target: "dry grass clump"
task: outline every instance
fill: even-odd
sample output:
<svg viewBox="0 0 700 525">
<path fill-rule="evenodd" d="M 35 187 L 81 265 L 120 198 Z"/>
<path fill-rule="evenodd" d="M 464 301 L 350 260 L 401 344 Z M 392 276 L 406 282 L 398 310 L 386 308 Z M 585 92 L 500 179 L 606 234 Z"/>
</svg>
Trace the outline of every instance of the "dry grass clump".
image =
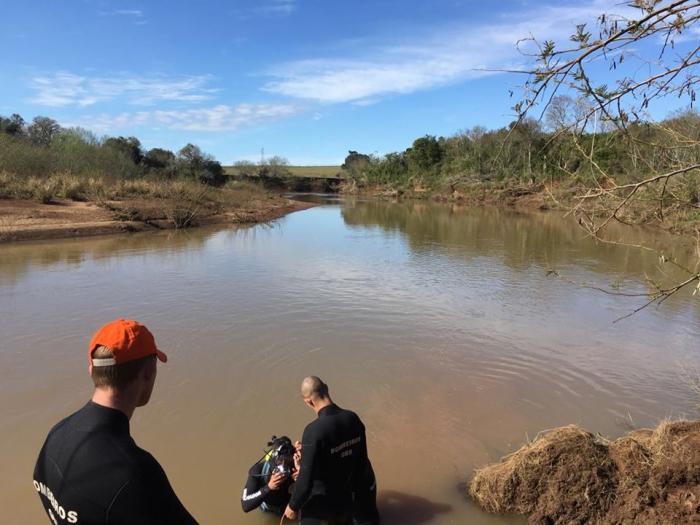
<svg viewBox="0 0 700 525">
<path fill-rule="evenodd" d="M 86 202 L 99 202 L 105 200 L 124 200 L 136 198 L 161 199 L 181 198 L 190 199 L 194 196 L 198 199 L 202 195 L 206 195 L 206 199 L 210 201 L 243 203 L 253 199 L 263 199 L 268 195 L 266 191 L 255 184 L 243 182 L 232 182 L 221 188 L 204 185 L 196 180 L 151 178 L 113 179 L 97 176 L 74 175 L 69 172 L 59 172 L 46 176 L 24 176 L 5 171 L 0 171 L 0 198 L 10 199 L 33 200 L 49 204 L 60 198 Z"/>
<path fill-rule="evenodd" d="M 617 468 L 619 483 L 616 502 L 610 510 L 604 523 L 700 523 L 700 421 L 665 421 L 653 431 L 647 430 L 633 432 L 611 443 L 609 452 Z"/>
<path fill-rule="evenodd" d="M 498 513 L 511 512 L 528 515 L 530 523 L 554 525 L 575 524 L 661 524 L 700 523 L 700 421 L 663 422 L 656 430 L 635 431 L 611 443 L 573 425 L 552 430 L 540 436 L 500 462 L 477 471 L 469 487 L 469 493 L 485 510 Z"/>
<path fill-rule="evenodd" d="M 57 173 L 44 177 L 27 177 L 0 171 L 0 198 L 37 201 L 43 204 L 56 204 L 62 199 L 84 202 L 93 202 L 113 212 L 115 220 L 140 221 L 161 227 L 165 221 L 176 228 L 185 228 L 198 225 L 203 217 L 218 214 L 224 211 L 255 210 L 265 207 L 265 202 L 271 195 L 261 187 L 250 183 L 234 182 L 217 188 L 203 184 L 197 180 L 152 178 L 119 179 L 115 180 L 102 177 L 76 176 L 68 172 Z"/>
<path fill-rule="evenodd" d="M 147 222 L 156 226 L 161 221 L 166 221 L 177 229 L 197 226 L 203 218 L 223 212 L 237 210 L 243 207 L 255 208 L 270 195 L 258 186 L 247 184 L 232 184 L 218 189 L 190 180 L 131 180 L 117 182 L 115 186 L 107 191 L 109 198 L 101 204 L 115 213 L 115 217 L 121 220 Z"/>
<path fill-rule="evenodd" d="M 166 215 L 176 229 L 185 228 L 196 226 L 200 215 L 207 209 L 211 212 L 215 212 L 216 204 L 212 197 L 215 190 L 203 185 L 180 182 L 174 182 L 162 187 L 157 195 L 164 200 L 164 206 Z"/>
<path fill-rule="evenodd" d="M 96 200 L 105 193 L 105 184 L 101 179 L 92 177 L 81 177 L 65 173 L 56 173 L 47 177 L 23 177 L 3 171 L 0 175 L 0 198 L 4 198 L 24 200 L 33 200 L 45 204 L 51 204 L 62 198 L 83 202 Z"/>
<path fill-rule="evenodd" d="M 550 523 L 563 524 L 588 523 L 604 514 L 608 509 L 615 486 L 613 474 L 614 466 L 607 452 L 607 446 L 590 433 L 572 425 L 550 431 L 497 464 L 478 470 L 470 486 L 470 494 L 485 510 L 497 513 L 510 512 L 531 515 L 531 523 Z"/>
</svg>

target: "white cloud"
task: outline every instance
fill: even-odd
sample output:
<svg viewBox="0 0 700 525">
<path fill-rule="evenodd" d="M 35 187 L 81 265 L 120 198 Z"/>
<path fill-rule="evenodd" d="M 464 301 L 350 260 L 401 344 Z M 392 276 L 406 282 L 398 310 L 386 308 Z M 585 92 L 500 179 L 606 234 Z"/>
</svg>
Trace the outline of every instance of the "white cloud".
<svg viewBox="0 0 700 525">
<path fill-rule="evenodd" d="M 128 74 L 124 74 L 108 77 L 87 77 L 68 72 L 57 72 L 33 77 L 30 82 L 30 87 L 36 94 L 29 100 L 40 105 L 55 107 L 72 106 L 87 107 L 101 102 L 117 100 L 131 104 L 146 105 L 161 101 L 196 102 L 210 99 L 217 90 L 206 86 L 212 78 L 208 76 L 185 76 L 169 78 L 164 76 L 140 77 Z"/>
<path fill-rule="evenodd" d="M 105 16 L 119 16 L 134 17 L 139 18 L 143 17 L 143 11 L 139 9 L 120 9 L 112 11 L 104 11 L 99 14 Z"/>
<path fill-rule="evenodd" d="M 457 29 L 439 31 L 414 45 L 389 44 L 363 53 L 372 58 L 314 58 L 286 63 L 272 69 L 268 72 L 273 79 L 262 87 L 264 91 L 295 98 L 306 99 L 324 103 L 353 102 L 363 104 L 374 103 L 378 97 L 390 94 L 404 94 L 491 74 L 484 70 L 499 68 L 513 68 L 524 59 L 516 44 L 518 40 L 533 34 L 540 39 L 566 40 L 574 31 L 576 23 L 593 20 L 603 12 L 629 13 L 629 8 L 620 5 L 617 0 L 596 0 L 585 4 L 563 6 L 553 5 L 536 7 L 528 11 L 503 17 L 499 22 L 481 25 L 466 25 Z"/>
<path fill-rule="evenodd" d="M 296 0 L 270 0 L 262 5 L 257 9 L 261 12 L 265 12 L 273 14 L 289 14 L 297 9 L 297 5 L 296 4 Z"/>
<path fill-rule="evenodd" d="M 226 105 L 178 110 L 163 110 L 126 112 L 115 115 L 106 114 L 84 117 L 71 122 L 61 123 L 66 126 L 80 126 L 94 131 L 106 133 L 113 133 L 117 130 L 130 130 L 138 127 L 147 126 L 151 128 L 157 128 L 161 127 L 174 130 L 213 132 L 231 131 L 246 127 L 274 121 L 291 116 L 304 110 L 301 106 L 290 104 L 279 104 L 271 103 L 249 104 L 245 103 L 234 106 Z"/>
<path fill-rule="evenodd" d="M 297 0 L 262 0 L 255 7 L 235 9 L 234 14 L 243 19 L 249 19 L 258 16 L 287 16 L 297 10 Z"/>
<path fill-rule="evenodd" d="M 133 9 L 121 9 L 123 10 L 118 10 L 114 11 L 115 16 L 116 15 L 129 16 L 141 17 L 143 16 L 143 12 L 141 10 Z"/>
</svg>

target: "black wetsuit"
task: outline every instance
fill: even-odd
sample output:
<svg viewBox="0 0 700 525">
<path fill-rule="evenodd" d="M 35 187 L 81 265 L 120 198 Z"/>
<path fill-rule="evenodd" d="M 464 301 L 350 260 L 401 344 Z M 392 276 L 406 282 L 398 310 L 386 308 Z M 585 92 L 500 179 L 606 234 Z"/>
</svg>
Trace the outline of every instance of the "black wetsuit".
<svg viewBox="0 0 700 525">
<path fill-rule="evenodd" d="M 149 453 L 139 448 L 130 436 L 128 417 L 120 411 L 89 402 L 82 409 L 58 423 L 50 432 L 40 453 L 34 472 L 34 486 L 53 524 L 76 523 L 83 525 L 189 525 L 197 523 L 177 498 L 161 466 Z"/>
<path fill-rule="evenodd" d="M 353 494 L 365 473 L 368 462 L 365 428 L 358 416 L 352 412 L 331 404 L 320 411 L 317 419 L 308 425 L 303 433 L 300 471 L 289 504 L 293 510 L 300 511 L 302 524 L 328 523 L 349 524 L 353 501 Z"/>
<path fill-rule="evenodd" d="M 249 512 L 259 507 L 264 511 L 273 513 L 278 515 L 282 515 L 290 499 L 290 494 L 291 478 L 283 482 L 277 490 L 270 490 L 268 483 L 270 478 L 269 473 L 269 464 L 266 469 L 266 461 L 262 460 L 253 465 L 249 471 L 246 483 L 241 499 L 241 504 L 244 512 Z"/>
<path fill-rule="evenodd" d="M 380 519 L 376 503 L 377 489 L 377 485 L 375 475 L 370 461 L 368 460 L 363 471 L 358 478 L 358 482 L 355 487 L 352 511 L 353 525 L 379 525 Z"/>
</svg>

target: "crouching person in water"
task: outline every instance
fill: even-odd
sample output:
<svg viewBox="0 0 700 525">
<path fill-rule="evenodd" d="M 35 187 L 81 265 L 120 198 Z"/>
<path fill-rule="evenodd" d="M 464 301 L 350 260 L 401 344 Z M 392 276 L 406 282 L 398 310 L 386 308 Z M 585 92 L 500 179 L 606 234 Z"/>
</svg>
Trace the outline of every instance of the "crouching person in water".
<svg viewBox="0 0 700 525">
<path fill-rule="evenodd" d="M 295 449 L 290 439 L 285 436 L 277 438 L 273 436 L 272 441 L 267 445 L 272 447 L 264 457 L 250 468 L 241 500 L 243 511 L 247 513 L 257 508 L 279 516 L 283 514 L 291 496 L 291 488 L 298 474 L 300 455 Z"/>
</svg>

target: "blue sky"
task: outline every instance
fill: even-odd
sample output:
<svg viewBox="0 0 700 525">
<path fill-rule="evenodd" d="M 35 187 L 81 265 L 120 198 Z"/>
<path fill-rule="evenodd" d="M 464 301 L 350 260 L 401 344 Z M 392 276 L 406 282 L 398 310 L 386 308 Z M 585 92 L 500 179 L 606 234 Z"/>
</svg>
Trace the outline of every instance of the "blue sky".
<svg viewBox="0 0 700 525">
<path fill-rule="evenodd" d="M 499 128 L 513 119 L 508 91 L 522 80 L 513 74 L 484 74 L 482 68 L 516 68 L 524 62 L 514 43 L 527 35 L 562 40 L 573 32 L 574 23 L 593 20 L 602 11 L 620 12 L 626 7 L 610 0 L 551 2 L 522 1 L 412 0 L 283 0 L 207 1 L 28 0 L 2 3 L 3 30 L 0 34 L 0 114 L 20 113 L 28 120 L 37 115 L 49 115 L 65 126 L 78 125 L 102 134 L 138 136 L 145 147 L 165 147 L 175 150 L 192 141 L 227 164 L 241 159 L 258 160 L 263 147 L 266 155 L 282 155 L 294 164 L 339 164 L 349 149 L 380 154 L 403 149 L 423 134 L 446 135 L 477 125 Z"/>
</svg>

